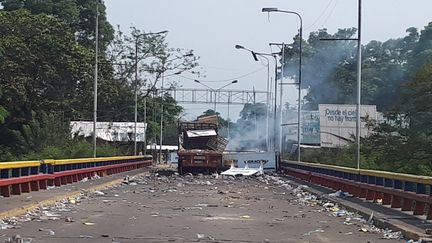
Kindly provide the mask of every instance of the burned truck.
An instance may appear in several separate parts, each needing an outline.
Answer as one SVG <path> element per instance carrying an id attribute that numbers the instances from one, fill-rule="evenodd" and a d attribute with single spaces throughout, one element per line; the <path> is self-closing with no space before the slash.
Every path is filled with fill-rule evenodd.
<path id="1" fill-rule="evenodd" d="M 190 172 L 192 173 L 203 172 L 209 173 L 214 172 L 220 172 L 222 169 L 222 154 L 229 141 L 218 135 L 218 127 L 215 123 L 193 122 L 180 122 L 178 127 L 179 141 L 178 155 L 179 159 L 178 164 L 178 172 L 182 174 Z"/>

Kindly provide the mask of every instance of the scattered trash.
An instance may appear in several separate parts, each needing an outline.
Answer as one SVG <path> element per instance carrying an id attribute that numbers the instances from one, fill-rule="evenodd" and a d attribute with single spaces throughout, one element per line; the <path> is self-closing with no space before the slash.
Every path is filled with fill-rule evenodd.
<path id="1" fill-rule="evenodd" d="M 198 234 L 200 233 L 196 234 L 197 238 L 200 239 L 204 239 L 205 237 L 205 235 L 203 234 Z"/>
<path id="2" fill-rule="evenodd" d="M 403 237 L 402 232 L 398 231 L 394 232 L 396 231 L 389 230 L 385 230 L 383 233 L 383 238 L 386 239 L 398 239 L 398 240 L 402 238 Z"/>
<path id="3" fill-rule="evenodd" d="M 332 197 L 336 197 L 343 198 L 351 196 L 346 192 L 344 192 L 340 190 L 337 191 L 333 193 L 328 194 L 328 196 Z"/>
<path id="4" fill-rule="evenodd" d="M 105 193 L 97 190 L 93 192 L 94 194 L 99 195 L 105 195 Z"/>
<path id="5" fill-rule="evenodd" d="M 259 168 L 249 168 L 248 162 L 247 164 L 246 162 L 244 168 L 236 168 L 232 163 L 230 169 L 227 170 L 221 173 L 221 175 L 238 176 L 250 176 L 258 174 L 258 175 L 262 175 L 264 174 L 263 169 L 263 165 L 262 161 Z"/>
<path id="6" fill-rule="evenodd" d="M 359 231 L 364 232 L 368 232 L 368 229 L 363 227 L 359 229 Z"/>
<path id="7" fill-rule="evenodd" d="M 95 223 L 89 222 L 84 222 L 83 224 L 88 226 L 92 226 L 96 224 Z"/>
<path id="8" fill-rule="evenodd" d="M 344 210 L 340 210 L 338 211 L 337 211 L 335 216 L 338 217 L 343 217 L 348 213 Z"/>
<path id="9" fill-rule="evenodd" d="M 31 238 L 23 238 L 19 235 L 15 235 L 13 236 L 8 238 L 5 242 L 6 243 L 31 243 L 33 239 Z"/>
<path id="10" fill-rule="evenodd" d="M 336 206 L 332 203 L 328 202 L 322 205 L 324 206 L 322 207 L 327 208 L 332 208 Z"/>
<path id="11" fill-rule="evenodd" d="M 315 229 L 317 230 L 310 231 L 304 234 L 305 235 L 310 235 L 314 233 L 322 233 L 325 231 L 321 229 Z"/>
<path id="12" fill-rule="evenodd" d="M 87 182 L 88 180 L 88 178 L 86 177 L 82 179 L 81 182 Z"/>
<path id="13" fill-rule="evenodd" d="M 69 222 L 74 222 L 74 220 L 70 217 L 66 217 L 65 220 L 65 222 L 71 223 Z"/>
<path id="14" fill-rule="evenodd" d="M 240 217 L 240 218 L 245 219 L 249 219 L 252 217 L 248 215 L 243 215 L 241 216 Z"/>
<path id="15" fill-rule="evenodd" d="M 48 234 L 53 236 L 54 234 L 55 236 L 55 232 L 51 229 L 47 229 L 39 228 L 38 230 L 42 232 L 48 232 Z"/>
<path id="16" fill-rule="evenodd" d="M 89 239 L 93 238 L 93 236 L 87 235 L 81 235 L 78 237 L 82 238 L 86 238 Z"/>

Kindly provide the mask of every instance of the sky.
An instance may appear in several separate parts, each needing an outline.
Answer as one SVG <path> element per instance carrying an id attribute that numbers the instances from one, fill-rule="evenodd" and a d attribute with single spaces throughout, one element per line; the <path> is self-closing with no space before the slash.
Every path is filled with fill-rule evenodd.
<path id="1" fill-rule="evenodd" d="M 323 28 L 327 28 L 329 33 L 334 33 L 339 28 L 357 27 L 358 0 L 198 0 L 105 0 L 108 19 L 113 26 L 119 25 L 123 31 L 127 31 L 131 25 L 148 32 L 169 31 L 167 39 L 171 47 L 192 49 L 199 58 L 200 71 L 206 76 L 198 78 L 212 88 L 216 89 L 228 83 L 219 81 L 238 79 L 238 83 L 231 85 L 229 89 L 242 90 L 254 90 L 266 91 L 267 71 L 264 62 L 255 62 L 249 52 L 233 48 L 237 43 L 252 50 L 260 52 L 274 52 L 278 49 L 268 47 L 270 42 L 290 43 L 297 33 L 299 26 L 298 17 L 292 14 L 274 13 L 269 14 L 260 12 L 263 7 L 275 7 L 279 9 L 298 12 L 303 17 L 303 38 L 307 39 L 310 32 Z M 427 9 L 432 9 L 432 0 L 415 0 L 411 1 L 403 0 L 362 0 L 362 43 L 365 44 L 371 40 L 377 40 L 384 41 L 391 38 L 403 37 L 407 28 L 412 26 L 421 29 L 431 21 L 432 17 Z M 184 118 L 191 119 L 214 106 L 205 104 L 183 105 L 186 109 Z M 170 81 L 177 81 L 183 88 L 205 88 L 191 80 L 177 76 L 172 76 Z M 294 87 L 286 87 L 284 91 L 284 102 L 296 103 L 297 92 Z M 242 106 L 230 106 L 230 118 L 235 121 Z M 228 117 L 226 105 L 218 104 L 218 110 L 224 118 Z M 186 73 L 181 75 L 192 79 L 197 78 L 191 74 Z"/>

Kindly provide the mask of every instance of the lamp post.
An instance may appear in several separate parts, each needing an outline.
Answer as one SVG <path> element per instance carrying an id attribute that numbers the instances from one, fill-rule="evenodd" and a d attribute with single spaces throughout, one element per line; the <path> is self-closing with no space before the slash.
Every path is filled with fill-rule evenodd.
<path id="1" fill-rule="evenodd" d="M 296 12 L 292 11 L 280 10 L 276 8 L 264 8 L 263 7 L 262 12 L 278 12 L 296 15 L 299 19 L 300 23 L 299 34 L 300 39 L 299 42 L 299 65 L 298 78 L 299 76 L 298 85 L 298 127 L 297 131 L 298 147 L 298 162 L 300 162 L 301 158 L 300 140 L 301 136 L 300 137 L 301 119 L 301 93 L 302 71 L 302 31 L 303 29 L 302 18 L 300 14 Z"/>
<path id="2" fill-rule="evenodd" d="M 277 66 L 277 62 L 276 55 L 267 53 L 262 53 L 253 51 L 240 45 L 235 45 L 236 50 L 237 49 L 242 49 L 251 52 L 252 55 L 255 61 L 259 61 L 257 57 L 258 55 L 266 60 L 267 74 L 267 91 L 266 89 L 267 95 L 267 106 L 266 113 L 267 119 L 266 130 L 266 136 L 267 152 L 269 149 L 269 145 L 270 141 L 269 136 L 269 111 L 270 107 L 269 104 L 270 98 L 269 94 L 270 90 L 270 75 L 269 64 L 269 60 L 266 56 L 271 56 L 275 58 L 275 66 Z"/>
<path id="3" fill-rule="evenodd" d="M 214 92 L 215 95 L 213 96 L 215 97 L 214 102 L 214 111 L 217 118 L 218 118 L 217 113 L 216 110 L 216 105 L 217 101 L 216 96 L 217 92 L 218 92 L 222 89 L 228 86 L 233 84 L 238 83 L 238 80 L 234 80 L 227 84 L 217 89 L 214 89 L 198 80 L 194 80 L 194 82 L 198 83 L 206 87 L 213 92 Z M 228 95 L 228 116 L 227 120 L 228 124 L 227 123 L 228 140 L 229 138 L 230 128 L 229 111 L 230 95 Z M 218 119 L 217 120 L 216 120 L 218 124 Z"/>
<path id="4" fill-rule="evenodd" d="M 141 37 L 149 35 L 158 35 L 163 34 L 169 32 L 165 30 L 166 31 L 162 31 L 154 33 L 143 33 L 136 36 L 135 37 L 135 70 L 134 99 L 135 103 L 134 114 L 134 155 L 137 155 L 137 129 L 138 99 L 138 48 L 140 36 Z M 144 108 L 146 111 L 146 107 Z M 145 136 L 144 134 L 144 138 L 145 140 Z M 145 104 L 146 105 L 146 101 Z"/>
<path id="5" fill-rule="evenodd" d="M 164 78 L 167 77 L 181 74 L 182 72 L 183 71 L 178 71 L 172 74 L 166 75 L 165 76 L 165 72 L 168 70 L 165 68 L 165 64 L 181 58 L 193 56 L 193 53 L 189 53 L 169 60 L 164 60 L 163 65 L 162 73 L 161 74 L 161 108 L 160 127 L 160 138 L 159 159 L 159 163 L 162 163 L 162 154 L 163 134 L 163 120 L 164 108 L 163 104 L 164 98 Z"/>
<path id="6" fill-rule="evenodd" d="M 361 120 L 361 109 L 360 111 L 361 105 L 361 81 L 362 73 L 361 66 L 362 68 L 361 43 L 361 7 L 362 5 L 361 0 L 358 0 L 358 11 L 357 20 L 358 25 L 357 38 L 323 38 L 319 40 L 332 41 L 350 41 L 352 40 L 357 41 L 357 76 L 356 109 L 356 133 L 355 131 L 356 137 L 356 154 L 357 170 L 360 170 L 360 152 Z"/>
<path id="7" fill-rule="evenodd" d="M 194 82 L 198 83 L 206 87 L 214 93 L 214 111 L 216 115 L 216 105 L 217 101 L 216 97 L 217 93 L 218 92 L 222 89 L 228 86 L 233 84 L 238 83 L 238 80 L 234 80 L 227 84 L 217 89 L 214 89 L 209 86 L 205 84 L 201 81 L 198 80 L 194 80 Z"/>
<path id="8" fill-rule="evenodd" d="M 98 23 L 99 15 L 99 11 L 98 7 L 99 3 L 97 0 L 96 7 L 96 16 L 95 37 L 95 63 L 94 84 L 94 97 L 93 118 L 93 157 L 97 157 L 96 147 L 97 149 L 97 136 L 96 132 L 97 116 L 97 103 L 98 73 L 98 38 L 99 32 L 98 34 L 99 28 Z"/>

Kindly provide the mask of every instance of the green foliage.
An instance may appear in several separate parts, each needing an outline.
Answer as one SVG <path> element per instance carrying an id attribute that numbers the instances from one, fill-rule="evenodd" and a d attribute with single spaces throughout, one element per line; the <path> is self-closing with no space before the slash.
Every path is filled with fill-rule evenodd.
<path id="1" fill-rule="evenodd" d="M 335 34 L 329 34 L 325 28 L 311 33 L 308 40 L 304 40 L 303 55 L 303 68 L 302 88 L 309 90 L 305 98 L 307 102 L 303 108 L 310 109 L 317 109 L 318 104 L 330 103 L 337 104 L 355 104 L 357 67 L 356 48 L 355 41 L 326 41 L 322 39 L 355 38 L 356 28 L 348 28 L 340 29 Z M 431 51 L 428 40 L 432 28 L 429 24 L 421 33 L 420 38 L 416 28 L 408 28 L 406 37 L 388 40 L 383 42 L 377 41 L 371 41 L 362 47 L 362 104 L 375 104 L 379 110 L 391 110 L 395 108 L 394 100 L 398 100 L 401 96 L 400 86 L 405 83 L 410 76 L 419 67 L 430 61 Z M 284 75 L 294 79 L 298 79 L 298 68 L 299 40 L 297 35 L 285 54 L 285 66 Z"/>
<path id="2" fill-rule="evenodd" d="M 35 15 L 40 14 L 45 14 L 53 16 L 61 20 L 69 26 L 77 37 L 79 43 L 84 46 L 90 49 L 94 49 L 95 43 L 94 41 L 96 21 L 96 4 L 99 4 L 99 40 L 100 50 L 104 51 L 113 38 L 114 34 L 114 30 L 106 18 L 106 9 L 104 4 L 99 1 L 89 0 L 10 0 L 0 0 L 4 11 L 13 11 L 21 9 L 25 9 Z"/>
<path id="3" fill-rule="evenodd" d="M 0 12 L 0 37 L 0 49 L 4 50 L 2 54 L 0 85 L 2 89 L 1 103 L 10 114 L 10 118 L 6 123 L 18 127 L 32 120 L 32 113 L 42 111 L 48 113 L 64 112 L 65 117 L 79 116 L 78 109 L 73 106 L 81 104 L 81 95 L 85 88 L 85 84 L 89 79 L 91 71 L 91 52 L 82 47 L 76 43 L 74 36 L 64 24 L 56 19 L 43 14 L 39 15 L 33 15 L 23 10 L 9 12 Z"/>
<path id="4" fill-rule="evenodd" d="M 9 112 L 2 106 L 0 106 L 0 124 L 4 122 L 6 118 L 9 114 Z M 2 92 L 1 90 L 1 86 L 0 88 L 0 100 L 1 98 Z"/>

